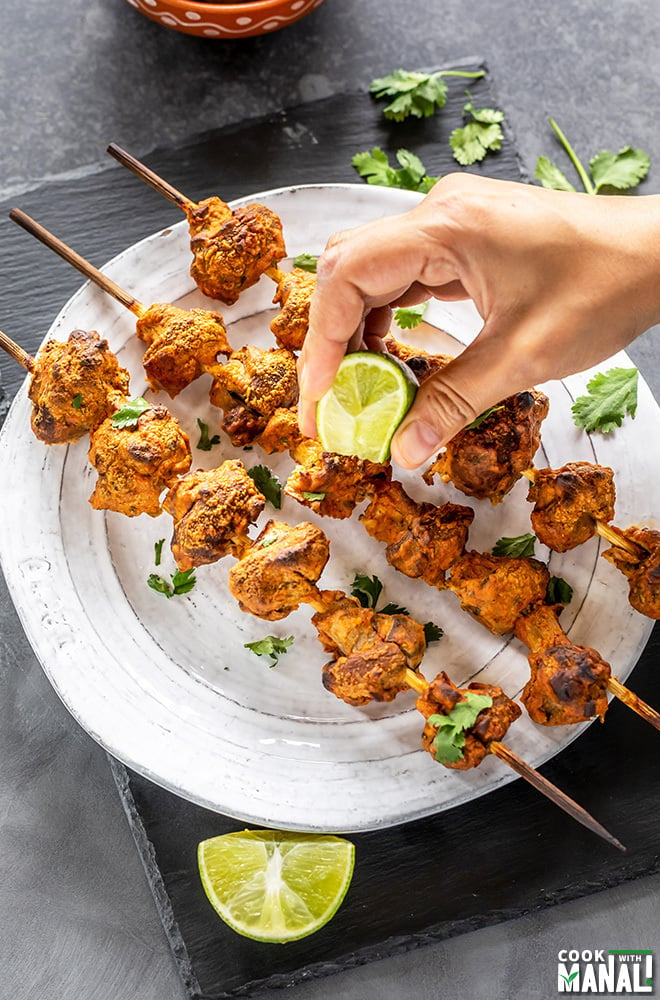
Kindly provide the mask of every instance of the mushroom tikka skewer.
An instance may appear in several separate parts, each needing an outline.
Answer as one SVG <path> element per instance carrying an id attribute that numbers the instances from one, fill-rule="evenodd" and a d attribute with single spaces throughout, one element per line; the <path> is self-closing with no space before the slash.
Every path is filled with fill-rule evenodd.
<path id="1" fill-rule="evenodd" d="M 140 397 L 128 400 L 129 373 L 119 365 L 117 358 L 95 331 L 75 330 L 64 343 L 53 339 L 46 342 L 34 358 L 3 334 L 0 338 L 0 346 L 32 374 L 27 394 L 32 403 L 31 425 L 36 438 L 49 445 L 73 443 L 90 433 L 89 459 L 97 473 L 97 481 L 89 502 L 96 509 L 107 509 L 132 517 L 144 513 L 154 517 L 161 513 L 160 496 L 176 477 L 189 469 L 192 459 L 189 438 L 164 406 L 149 403 Z"/>
<path id="2" fill-rule="evenodd" d="M 412 687 L 419 695 L 416 706 L 426 719 L 422 740 L 423 747 L 445 766 L 464 770 L 478 766 L 487 755 L 493 754 L 583 825 L 622 851 L 625 847 L 575 801 L 562 792 L 501 742 L 511 723 L 521 715 L 520 708 L 497 686 L 472 683 L 465 689 L 457 688 L 443 671 L 429 684 L 417 669 L 427 648 L 423 626 L 406 614 L 383 614 L 361 606 L 358 600 L 337 590 L 323 591 L 316 586 L 328 556 L 329 546 L 322 531 L 311 525 L 293 527 L 277 522 L 269 522 L 248 552 L 230 569 L 229 586 L 241 609 L 267 620 L 281 619 L 304 602 L 315 610 L 312 620 L 324 650 L 333 656 L 323 668 L 323 686 L 350 705 L 361 705 L 373 700 L 390 702 L 399 692 Z M 452 732 L 451 748 L 443 747 L 441 737 L 447 728 Z"/>
<path id="3" fill-rule="evenodd" d="M 217 355 L 229 356 L 233 350 L 227 340 L 224 320 L 219 312 L 196 308 L 186 310 L 168 303 L 156 303 L 147 307 L 24 212 L 15 208 L 9 213 L 11 219 L 74 267 L 87 278 L 125 307 L 137 317 L 136 334 L 147 346 L 142 361 L 149 384 L 154 391 L 165 390 L 172 398 L 205 372 L 213 374 L 222 367 Z"/>
<path id="4" fill-rule="evenodd" d="M 111 143 L 107 149 L 108 153 L 184 212 L 188 220 L 193 258 L 190 274 L 203 293 L 228 305 L 235 303 L 241 292 L 257 282 L 262 274 L 286 256 L 281 220 L 272 210 L 256 202 L 233 210 L 221 198 L 214 196 L 198 202 L 192 201 L 115 143 Z"/>
<path id="5" fill-rule="evenodd" d="M 629 579 L 629 600 L 633 608 L 648 617 L 660 620 L 660 531 L 646 526 L 632 526 L 624 530 L 609 523 L 614 517 L 615 490 L 612 469 L 588 462 L 575 462 L 557 469 L 543 468 L 529 468 L 522 473 L 531 481 L 527 501 L 534 503 L 531 519 L 534 530 L 540 541 L 555 551 L 566 552 L 597 534 L 613 546 L 602 553 L 603 557 L 617 567 Z"/>

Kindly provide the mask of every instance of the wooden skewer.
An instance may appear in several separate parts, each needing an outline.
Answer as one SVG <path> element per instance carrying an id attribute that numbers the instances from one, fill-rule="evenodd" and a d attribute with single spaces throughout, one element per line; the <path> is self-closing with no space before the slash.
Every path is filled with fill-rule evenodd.
<path id="1" fill-rule="evenodd" d="M 493 740 L 488 743 L 489 751 L 510 767 L 551 801 L 592 832 L 596 834 L 621 851 L 626 852 L 626 847 L 581 806 L 544 777 L 502 742 Z M 406 669 L 406 680 L 409 686 L 421 694 L 425 692 L 428 686 L 424 678 L 410 669 Z"/>
<path id="2" fill-rule="evenodd" d="M 9 214 L 11 219 L 70 264 L 91 281 L 138 317 L 142 316 L 146 311 L 146 307 L 133 296 L 120 287 L 115 282 L 29 216 L 20 209 L 14 208 Z"/>
<path id="3" fill-rule="evenodd" d="M 35 359 L 0 330 L 0 347 L 20 365 L 32 374 L 35 368 Z"/>
<path id="4" fill-rule="evenodd" d="M 107 148 L 107 152 L 119 162 L 178 207 L 185 212 L 188 207 L 196 204 L 130 154 L 113 142 Z"/>
<path id="5" fill-rule="evenodd" d="M 611 676 L 607 684 L 608 690 L 623 703 L 634 711 L 658 730 L 660 730 L 660 714 L 641 699 L 626 687 L 619 682 L 617 678 Z"/>
<path id="6" fill-rule="evenodd" d="M 596 532 L 602 537 L 613 545 L 623 549 L 640 561 L 643 557 L 647 550 L 642 546 L 627 539 L 621 530 L 594 517 Z M 522 475 L 526 477 L 533 484 L 536 477 L 536 470 L 531 468 L 522 471 Z"/>
<path id="7" fill-rule="evenodd" d="M 596 834 L 624 853 L 627 849 L 619 840 L 612 835 L 582 807 L 515 754 L 510 748 L 498 741 L 491 741 L 488 746 L 491 752 L 515 771 L 538 790 L 572 817 L 592 832 Z"/>

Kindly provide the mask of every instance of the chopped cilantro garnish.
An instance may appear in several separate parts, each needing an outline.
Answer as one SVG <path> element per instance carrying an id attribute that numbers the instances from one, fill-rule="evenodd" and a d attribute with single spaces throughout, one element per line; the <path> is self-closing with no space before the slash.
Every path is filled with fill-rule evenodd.
<path id="1" fill-rule="evenodd" d="M 546 600 L 548 604 L 569 604 L 573 595 L 573 588 L 563 578 L 555 576 L 551 576 L 547 587 Z"/>
<path id="2" fill-rule="evenodd" d="M 279 656 L 286 653 L 294 641 L 294 637 L 290 636 L 285 638 L 280 638 L 272 635 L 268 635 L 262 639 L 249 643 L 245 643 L 244 647 L 248 649 L 256 655 L 261 656 L 268 656 L 272 659 L 268 666 L 273 667 L 278 663 Z"/>
<path id="3" fill-rule="evenodd" d="M 143 413 L 152 408 L 152 404 L 148 403 L 143 397 L 136 397 L 127 403 L 119 410 L 112 415 L 111 422 L 113 427 L 119 429 L 137 425 L 139 418 Z"/>
<path id="4" fill-rule="evenodd" d="M 606 435 L 621 425 L 625 415 L 635 418 L 637 406 L 638 369 L 613 368 L 604 373 L 597 373 L 587 384 L 588 394 L 577 398 L 572 407 L 574 423 L 587 431 L 599 430 Z"/>
<path id="5" fill-rule="evenodd" d="M 280 482 L 267 466 L 259 465 L 248 470 L 248 474 L 253 481 L 256 487 L 271 505 L 277 509 L 281 509 L 282 495 L 282 488 Z"/>
<path id="6" fill-rule="evenodd" d="M 466 426 L 466 430 L 478 429 L 484 421 L 492 414 L 501 410 L 505 407 L 501 404 L 489 407 L 478 416 L 471 423 Z"/>
<path id="7" fill-rule="evenodd" d="M 209 426 L 199 418 L 197 418 L 197 422 L 200 432 L 200 437 L 196 445 L 197 449 L 204 451 L 210 451 L 212 447 L 222 442 L 219 433 L 209 437 Z"/>
<path id="8" fill-rule="evenodd" d="M 319 493 L 303 491 L 301 495 L 305 500 L 310 501 L 321 501 L 325 498 L 326 494 L 325 492 L 319 492 Z"/>
<path id="9" fill-rule="evenodd" d="M 427 647 L 430 643 L 439 641 L 443 637 L 444 633 L 443 629 L 434 623 L 432 622 L 426 622 L 423 626 Z"/>
<path id="10" fill-rule="evenodd" d="M 492 706 L 494 700 L 489 696 L 476 694 L 467 690 L 463 696 L 464 700 L 457 702 L 448 715 L 435 714 L 430 716 L 427 721 L 438 730 L 431 745 L 435 753 L 435 759 L 444 764 L 456 763 L 463 758 L 463 748 L 466 741 L 466 733 L 474 724 L 478 716 L 484 709 Z"/>
<path id="11" fill-rule="evenodd" d="M 394 320 L 401 329 L 411 329 L 419 325 L 422 321 L 428 306 L 428 300 L 421 303 L 407 307 L 398 308 L 394 312 Z"/>
<path id="12" fill-rule="evenodd" d="M 455 159 L 464 166 L 483 160 L 487 153 L 497 151 L 501 149 L 503 138 L 501 123 L 504 117 L 503 112 L 489 108 L 476 108 L 471 100 L 463 106 L 463 115 L 470 115 L 471 120 L 464 126 L 453 130 L 450 136 L 450 145 Z"/>
<path id="13" fill-rule="evenodd" d="M 171 575 L 171 584 L 162 577 L 156 574 L 150 574 L 147 581 L 149 587 L 157 592 L 162 594 L 168 598 L 170 598 L 188 593 L 195 587 L 196 581 L 193 568 L 185 571 L 178 571 Z"/>
<path id="14" fill-rule="evenodd" d="M 409 616 L 410 614 L 408 609 L 390 601 L 377 611 L 379 614 L 396 615 L 402 615 Z"/>
<path id="15" fill-rule="evenodd" d="M 351 595 L 357 598 L 363 607 L 372 609 L 381 614 L 395 615 L 397 614 L 410 616 L 410 610 L 393 602 L 388 602 L 381 608 L 377 608 L 378 601 L 381 595 L 383 587 L 377 576 L 370 577 L 364 574 L 356 573 L 351 588 Z M 437 625 L 428 621 L 423 627 L 427 645 L 440 639 L 444 634 L 443 630 Z"/>
<path id="16" fill-rule="evenodd" d="M 364 574 L 356 573 L 351 586 L 351 595 L 357 598 L 363 607 L 375 609 L 377 602 L 382 590 L 382 583 L 376 576 L 370 577 Z"/>
<path id="17" fill-rule="evenodd" d="M 73 408 L 77 410 L 81 409 L 83 400 L 82 393 L 77 393 L 72 399 L 71 404 Z"/>
<path id="18" fill-rule="evenodd" d="M 352 164 L 360 175 L 370 184 L 422 192 L 427 193 L 439 178 L 427 176 L 425 166 L 419 158 L 408 150 L 402 148 L 397 151 L 396 157 L 401 169 L 391 167 L 386 153 L 378 147 L 374 147 L 371 152 L 366 151 L 355 154 L 352 160 Z"/>
<path id="19" fill-rule="evenodd" d="M 318 256 L 307 253 L 302 253 L 294 256 L 293 263 L 294 267 L 312 273 L 317 273 Z"/>
<path id="20" fill-rule="evenodd" d="M 161 562 L 162 552 L 163 546 L 166 538 L 161 538 L 154 543 L 154 562 L 156 566 L 159 566 Z"/>
<path id="21" fill-rule="evenodd" d="M 496 543 L 492 550 L 492 554 L 496 556 L 527 557 L 533 556 L 536 537 L 534 533 L 527 533 L 522 535 L 510 537 L 502 536 Z"/>
<path id="22" fill-rule="evenodd" d="M 434 72 L 430 74 L 396 69 L 390 75 L 372 80 L 369 91 L 376 98 L 395 98 L 384 109 L 384 117 L 399 122 L 410 116 L 419 118 L 432 116 L 436 110 L 444 107 L 447 97 L 447 87 L 443 80 L 443 76 L 456 76 L 476 79 L 484 76 L 484 71 L 467 72 L 454 70 Z"/>

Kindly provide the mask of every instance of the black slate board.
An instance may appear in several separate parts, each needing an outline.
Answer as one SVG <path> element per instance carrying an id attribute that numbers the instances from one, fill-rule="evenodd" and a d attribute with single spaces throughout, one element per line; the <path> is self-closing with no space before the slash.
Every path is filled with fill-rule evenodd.
<path id="1" fill-rule="evenodd" d="M 606 726 L 596 725 L 542 769 L 546 776 L 579 800 L 628 845 L 624 856 L 593 837 L 520 781 L 465 806 L 388 830 L 351 836 L 357 847 L 356 874 L 345 902 L 331 923 L 311 938 L 282 947 L 255 944 L 230 932 L 211 911 L 196 874 L 197 841 L 242 828 L 243 824 L 188 803 L 110 761 L 175 956 L 190 996 L 206 1000 L 259 993 L 389 955 L 596 891 L 660 869 L 655 816 L 660 799 L 657 733 L 618 703 L 610 709 Z M 430 175 L 455 169 L 447 143 L 450 131 L 460 123 L 466 81 L 449 80 L 449 101 L 441 116 L 390 126 L 365 93 L 338 96 L 223 129 L 175 150 L 157 150 L 145 161 L 193 199 L 217 192 L 229 199 L 263 189 L 295 183 L 357 180 L 349 161 L 354 152 L 378 145 L 392 153 L 402 145 L 420 154 Z M 16 203 L 98 265 L 144 236 L 179 219 L 173 207 L 114 164 L 101 173 L 53 183 L 0 206 L 3 215 Z M 0 308 L 4 330 L 34 352 L 58 310 L 81 284 L 79 275 L 7 221 L 0 231 L 0 257 L 3 269 Z M 660 704 L 660 631 L 657 627 L 631 679 L 631 687 L 652 704 Z M 527 179 L 508 133 L 502 152 L 472 170 L 501 178 Z M 0 360 L 0 419 L 22 379 L 22 371 L 4 356 Z M 497 104 L 489 79 L 468 83 L 477 105 Z M 476 69 L 478 59 L 452 65 Z"/>

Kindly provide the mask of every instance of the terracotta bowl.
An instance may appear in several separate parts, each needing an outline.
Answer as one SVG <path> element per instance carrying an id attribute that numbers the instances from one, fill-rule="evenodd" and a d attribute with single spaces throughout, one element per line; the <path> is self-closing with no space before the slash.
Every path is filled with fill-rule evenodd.
<path id="1" fill-rule="evenodd" d="M 192 0 L 126 0 L 137 10 L 158 23 L 177 31 L 202 37 L 232 39 L 271 33 L 299 20 L 321 5 L 325 0 L 257 0 L 253 2 L 224 4 L 199 2 Z"/>

